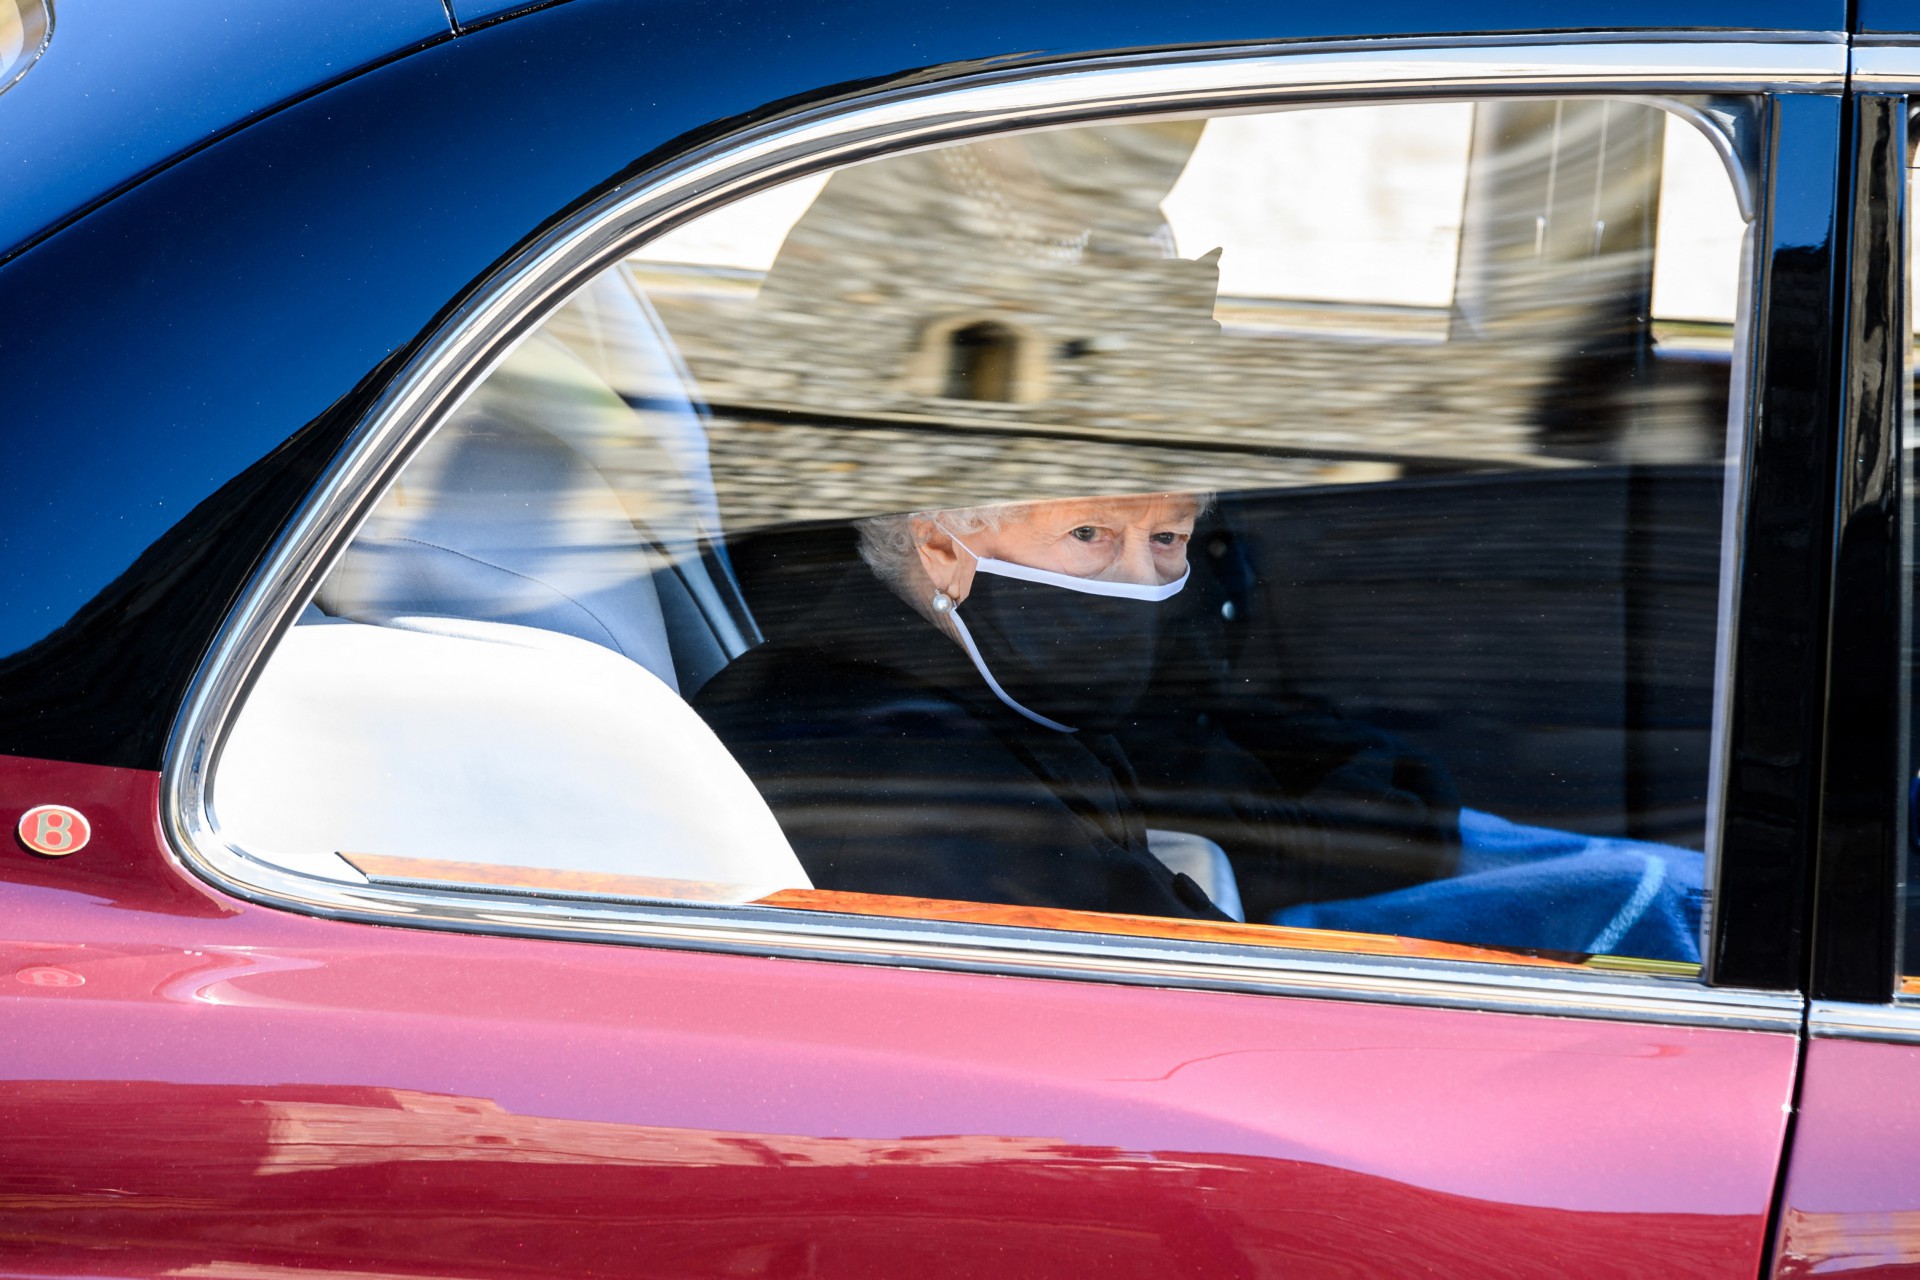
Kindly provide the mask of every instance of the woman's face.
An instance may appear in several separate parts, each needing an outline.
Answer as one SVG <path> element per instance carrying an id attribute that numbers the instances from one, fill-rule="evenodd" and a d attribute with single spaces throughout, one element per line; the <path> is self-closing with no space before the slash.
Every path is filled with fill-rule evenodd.
<path id="1" fill-rule="evenodd" d="M 1186 572 L 1188 545 L 1199 510 L 1198 500 L 1185 493 L 1036 502 L 1011 512 L 999 527 L 959 535 L 962 543 L 980 556 L 1090 579 L 1154 586 L 1175 582 Z M 971 584 L 971 560 L 962 553 L 955 566 Z"/>

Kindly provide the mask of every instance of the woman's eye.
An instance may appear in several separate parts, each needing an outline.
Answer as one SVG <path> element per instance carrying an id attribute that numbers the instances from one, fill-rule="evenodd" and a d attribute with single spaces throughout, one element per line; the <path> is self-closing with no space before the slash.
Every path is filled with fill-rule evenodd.
<path id="1" fill-rule="evenodd" d="M 1187 540 L 1188 535 L 1176 532 L 1168 531 L 1151 534 L 1151 541 L 1159 546 L 1168 547 L 1179 545 Z"/>
<path id="2" fill-rule="evenodd" d="M 1093 526 L 1080 526 L 1070 531 L 1070 536 L 1082 542 L 1093 542 L 1099 535 L 1099 530 Z"/>

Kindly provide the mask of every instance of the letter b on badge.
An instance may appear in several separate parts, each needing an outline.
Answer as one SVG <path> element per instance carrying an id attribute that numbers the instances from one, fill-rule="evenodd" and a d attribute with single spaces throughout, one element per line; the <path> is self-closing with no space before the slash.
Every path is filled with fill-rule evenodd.
<path id="1" fill-rule="evenodd" d="M 91 834 L 89 821 L 78 811 L 64 805 L 41 805 L 28 810 L 22 815 L 17 828 L 19 839 L 30 851 L 52 857 L 60 857 L 76 852 L 87 844 Z"/>

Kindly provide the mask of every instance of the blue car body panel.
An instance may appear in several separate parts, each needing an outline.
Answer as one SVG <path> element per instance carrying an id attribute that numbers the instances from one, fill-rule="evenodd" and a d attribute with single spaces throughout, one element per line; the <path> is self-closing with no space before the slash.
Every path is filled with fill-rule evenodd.
<path id="1" fill-rule="evenodd" d="M 247 120 L 395 54 L 451 34 L 442 0 L 381 0 L 341 5 L 246 4 L 228 0 L 171 0 L 163 4 L 124 0 L 91 0 L 57 5 L 53 40 L 30 71 L 0 99 L 0 258 L 164 163 Z"/>
<path id="2" fill-rule="evenodd" d="M 449 8 L 460 29 L 465 30 L 480 24 L 515 15 L 533 8 L 541 7 L 541 0 L 471 0 L 471 2 L 457 4 L 449 3 Z"/>
<path id="3" fill-rule="evenodd" d="M 1853 30 L 1864 35 L 1887 35 L 1920 33 L 1920 3 L 1915 0 L 1857 0 Z"/>
<path id="4" fill-rule="evenodd" d="M 1757 0 L 1745 4 L 1723 0 L 1600 0 L 1568 5 L 1542 0 L 1495 0 L 1491 3 L 1421 4 L 1395 0 L 1352 6 L 1199 3 L 1150 4 L 1132 0 L 1105 6 L 1071 3 L 1025 7 L 1001 3 L 892 5 L 870 2 L 785 5 L 723 3 L 710 6 L 650 2 L 633 5 L 676 27 L 697 8 L 716 10 L 714 17 L 805 40 L 809 27 L 835 42 L 849 44 L 915 42 L 925 49 L 952 49 L 951 57 L 978 57 L 983 43 L 997 53 L 1047 49 L 1055 52 L 1175 43 L 1352 35 L 1421 35 L 1463 32 L 1621 30 L 1845 30 L 1846 6 L 1824 0 Z M 540 0 L 447 0 L 461 30 L 538 7 Z"/>

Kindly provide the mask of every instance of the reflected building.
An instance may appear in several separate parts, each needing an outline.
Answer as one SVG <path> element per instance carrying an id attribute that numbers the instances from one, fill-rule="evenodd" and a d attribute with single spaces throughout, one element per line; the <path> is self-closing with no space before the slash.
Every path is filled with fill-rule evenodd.
<path id="1" fill-rule="evenodd" d="M 1269 489 L 1450 473 L 1542 469 L 1610 462 L 1692 462 L 1719 458 L 1727 398 L 1725 359 L 1662 359 L 1651 304 L 1665 112 L 1649 105 L 1542 101 L 1473 106 L 1451 261 L 1452 295 L 1441 305 L 1220 294 L 1220 259 L 1234 244 L 1180 257 L 1163 206 L 1195 153 L 1201 121 L 1054 130 L 890 158 L 836 172 L 793 225 L 765 274 L 642 262 L 630 266 L 707 401 L 714 479 L 728 529 L 982 500 L 982 475 L 992 496 L 1007 499 L 1088 491 L 1090 475 L 1109 488 Z M 1305 172 L 1273 201 L 1312 200 L 1316 175 Z M 1369 108 L 1314 112 L 1358 120 Z"/>

